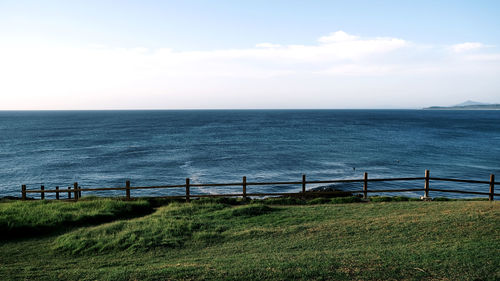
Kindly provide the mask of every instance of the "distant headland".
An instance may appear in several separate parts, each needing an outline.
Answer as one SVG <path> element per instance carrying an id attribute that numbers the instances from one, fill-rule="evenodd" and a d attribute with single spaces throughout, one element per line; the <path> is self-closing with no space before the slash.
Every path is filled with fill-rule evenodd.
<path id="1" fill-rule="evenodd" d="M 433 106 L 425 108 L 422 109 L 426 110 L 500 110 L 500 104 L 492 104 L 477 102 L 469 100 L 467 101 L 456 105 L 450 106 Z"/>

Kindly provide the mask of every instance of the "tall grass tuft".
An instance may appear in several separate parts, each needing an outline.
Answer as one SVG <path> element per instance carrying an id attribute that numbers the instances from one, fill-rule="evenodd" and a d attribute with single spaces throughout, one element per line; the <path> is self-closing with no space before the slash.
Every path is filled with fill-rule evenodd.
<path id="1" fill-rule="evenodd" d="M 0 203 L 0 239 L 12 239 L 22 237 L 27 237 L 40 235 L 70 227 L 97 224 L 113 220 L 133 217 L 146 214 L 152 212 L 150 204 L 146 201 L 140 201 L 126 202 L 118 200 L 108 199 L 94 199 L 92 200 L 84 200 L 76 202 L 46 201 L 22 201 Z"/>

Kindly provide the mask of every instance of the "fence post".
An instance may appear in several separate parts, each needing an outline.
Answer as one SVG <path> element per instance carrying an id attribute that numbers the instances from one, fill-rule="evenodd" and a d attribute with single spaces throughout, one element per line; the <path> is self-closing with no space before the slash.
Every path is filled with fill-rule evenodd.
<path id="1" fill-rule="evenodd" d="M 70 192 L 71 186 L 68 186 L 68 199 L 71 199 L 71 190 Z"/>
<path id="2" fill-rule="evenodd" d="M 76 181 L 74 184 L 74 198 L 76 202 L 78 199 L 78 190 L 77 192 L 78 187 L 78 183 Z"/>
<path id="3" fill-rule="evenodd" d="M 429 197 L 429 184 L 430 176 L 430 172 L 429 170 L 425 170 L 425 184 L 424 188 L 425 192 L 425 196 L 424 197 L 425 199 Z"/>
<path id="4" fill-rule="evenodd" d="M 188 178 L 186 178 L 186 202 L 188 202 L 189 204 L 190 200 L 190 179 Z"/>
<path id="5" fill-rule="evenodd" d="M 306 176 L 304 173 L 302 176 L 302 193 L 305 193 L 306 191 Z"/>
<path id="6" fill-rule="evenodd" d="M 129 200 L 130 200 L 130 182 L 128 179 L 126 182 L 126 199 Z"/>
<path id="7" fill-rule="evenodd" d="M 491 174 L 490 177 L 490 183 L 489 194 L 490 192 L 489 196 L 489 200 L 492 201 L 494 200 L 494 186 L 495 178 L 494 174 Z"/>
<path id="8" fill-rule="evenodd" d="M 44 186 L 45 185 L 41 185 L 41 200 L 44 200 L 45 199 Z"/>
<path id="9" fill-rule="evenodd" d="M 22 185 L 22 200 L 26 200 L 26 185 Z"/>
<path id="10" fill-rule="evenodd" d="M 57 200 L 61 199 L 59 197 L 59 186 L 56 186 L 55 190 L 56 188 L 56 200 Z"/>
<path id="11" fill-rule="evenodd" d="M 364 179 L 363 194 L 363 198 L 366 199 L 367 199 L 368 182 L 368 174 L 366 171 L 364 174 Z"/>
<path id="12" fill-rule="evenodd" d="M 246 176 L 243 176 L 242 182 L 243 190 L 243 199 L 245 200 L 247 199 L 246 192 L 247 183 L 246 182 Z"/>

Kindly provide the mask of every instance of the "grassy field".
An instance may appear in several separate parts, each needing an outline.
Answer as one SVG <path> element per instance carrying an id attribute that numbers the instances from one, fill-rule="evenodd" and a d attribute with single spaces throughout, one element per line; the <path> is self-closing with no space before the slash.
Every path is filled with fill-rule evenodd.
<path id="1" fill-rule="evenodd" d="M 261 280 L 494 280 L 500 279 L 500 206 L 497 202 L 473 201 L 426 202 L 415 201 L 397 202 L 342 203 L 360 201 L 353 198 L 302 201 L 291 199 L 276 199 L 245 203 L 235 200 L 221 199 L 188 203 L 173 203 L 153 209 L 148 201 L 124 202 L 113 200 L 92 200 L 75 203 L 12 202 L 0 203 L 0 224 L 3 231 L 9 231 L 9 221 L 32 234 L 19 238 L 13 237 L 13 226 L 9 235 L 4 235 L 0 247 L 0 274 L 2 280 Z M 34 235 L 44 225 L 52 225 L 41 235 Z M 374 199 L 385 202 L 390 199 Z M 106 219 L 99 219 L 103 213 Z"/>

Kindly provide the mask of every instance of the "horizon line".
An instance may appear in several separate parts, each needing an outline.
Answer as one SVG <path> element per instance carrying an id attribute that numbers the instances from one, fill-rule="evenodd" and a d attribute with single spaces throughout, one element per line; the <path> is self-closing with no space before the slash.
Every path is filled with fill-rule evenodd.
<path id="1" fill-rule="evenodd" d="M 422 110 L 428 107 L 419 107 L 417 108 L 156 108 L 136 109 L 132 108 L 116 109 L 0 109 L 0 112 L 5 111 L 215 111 L 238 110 L 297 110 Z"/>

